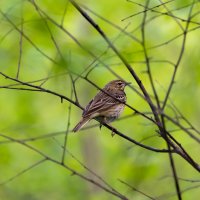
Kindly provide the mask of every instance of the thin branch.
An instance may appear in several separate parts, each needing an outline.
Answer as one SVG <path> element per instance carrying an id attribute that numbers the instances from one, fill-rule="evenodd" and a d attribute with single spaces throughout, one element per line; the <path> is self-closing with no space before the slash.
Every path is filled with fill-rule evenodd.
<path id="1" fill-rule="evenodd" d="M 60 166 L 61 166 L 66 169 L 72 173 L 72 175 L 75 175 L 82 179 L 91 183 L 97 186 L 103 190 L 119 198 L 120 199 L 125 200 L 129 200 L 123 195 L 119 194 L 119 192 L 117 192 L 117 193 L 113 191 L 101 184 L 94 180 L 83 175 L 67 165 L 56 160 L 46 155 L 42 152 L 36 148 L 26 143 L 21 141 L 5 135 L 1 134 L 0 135 L 1 136 L 12 141 L 16 141 L 15 142 L 24 146 L 36 153 L 40 155 L 45 158 L 42 160 L 47 160 Z"/>
<path id="2" fill-rule="evenodd" d="M 16 78 L 17 78 L 18 80 L 21 66 L 22 55 L 22 51 L 23 37 L 22 32 L 23 34 L 23 22 L 24 22 L 22 10 L 23 9 L 21 4 L 21 31 L 20 35 L 19 48 L 19 54 L 18 65 Z"/>
<path id="3" fill-rule="evenodd" d="M 70 130 L 70 126 L 71 114 L 71 105 L 72 105 L 70 102 L 68 109 L 68 114 L 67 127 L 64 140 L 63 148 L 62 161 L 60 162 L 64 163 L 65 159 L 65 157 L 67 145 L 68 134 Z M 71 90 L 70 99 L 72 99 L 73 93 L 73 86 L 71 86 Z"/>
<path id="4" fill-rule="evenodd" d="M 191 128 L 193 130 L 198 134 L 200 134 L 200 131 L 196 128 L 195 128 L 193 124 L 192 126 L 192 124 L 181 112 L 177 107 L 178 106 L 174 106 L 176 105 L 172 103 L 173 106 L 176 111 L 176 113 L 177 111 L 180 116 Z"/>
<path id="5" fill-rule="evenodd" d="M 146 9 L 145 10 L 138 12 L 122 19 L 121 21 L 124 21 L 131 18 L 141 14 L 145 14 L 149 11 L 155 10 L 154 9 L 162 6 L 169 3 L 173 2 L 175 0 L 170 0 L 166 2 L 162 3 L 161 1 L 161 4 L 155 6 L 150 8 L 146 8 L 147 7 L 143 5 L 129 0 L 127 1 L 138 5 L 145 8 Z"/>
<path id="6" fill-rule="evenodd" d="M 37 11 L 39 10 L 48 20 L 58 28 L 61 30 L 71 38 L 78 46 L 86 52 L 93 58 L 94 58 L 95 63 L 97 61 L 105 67 L 113 74 L 117 77 L 121 79 L 123 79 L 120 76 L 115 73 L 114 72 L 114 71 L 107 66 L 100 58 L 101 58 L 101 54 L 100 56 L 96 56 L 93 52 L 88 49 L 80 42 L 72 35 L 74 34 L 72 34 L 62 26 L 59 24 L 48 15 L 36 4 L 34 0 L 28 0 L 29 2 L 33 4 L 33 5 Z M 110 47 L 109 44 L 108 47 Z M 74 72 L 73 72 L 74 74 L 76 73 Z"/>
<path id="7" fill-rule="evenodd" d="M 165 97 L 164 100 L 162 107 L 162 109 L 163 111 L 169 98 L 170 93 L 174 84 L 177 71 L 183 56 L 185 49 L 186 39 L 187 33 L 189 26 L 192 13 L 192 11 L 194 6 L 194 2 L 193 0 L 193 4 L 192 4 L 188 15 L 188 19 L 186 25 L 186 26 L 183 32 L 183 39 L 181 48 L 179 56 L 175 66 L 174 70 L 169 86 Z"/>
<path id="8" fill-rule="evenodd" d="M 44 158 L 42 159 L 37 162 L 26 168 L 20 172 L 18 173 L 14 176 L 5 181 L 1 182 L 0 185 L 4 185 L 14 180 L 23 174 L 34 168 L 47 160 L 48 159 Z"/>
<path id="9" fill-rule="evenodd" d="M 69 2 L 67 0 L 64 8 L 64 10 L 63 15 L 61 21 L 61 26 L 64 26 L 64 22 L 67 11 L 68 6 Z"/>
<path id="10" fill-rule="evenodd" d="M 6 78 L 17 82 L 22 84 L 23 85 L 30 86 L 28 87 L 39 89 L 41 93 L 42 92 L 48 93 L 59 97 L 62 99 L 64 99 L 78 107 L 82 109 L 83 111 L 83 107 L 78 104 L 78 103 L 67 97 L 63 95 L 57 93 L 48 89 L 46 89 L 42 87 L 30 84 L 31 83 L 23 82 L 14 78 L 12 78 L 8 76 L 1 72 L 0 73 L 0 74 Z M 157 152 L 169 152 L 165 150 L 160 150 L 155 148 L 149 147 L 145 145 L 141 144 L 133 139 L 127 136 L 116 130 L 116 132 L 114 132 L 123 138 L 127 140 L 144 148 Z M 104 124 L 105 126 L 111 130 L 114 128 L 106 124 Z M 146 115 L 141 113 L 141 115 L 145 116 L 145 117 L 150 119 L 152 122 L 152 119 L 147 116 Z M 98 87 L 93 83 L 90 80 L 89 82 L 94 85 L 99 89 L 102 90 L 102 89 Z"/>
<path id="11" fill-rule="evenodd" d="M 37 46 L 36 46 L 30 38 L 15 25 L 8 17 L 4 12 L 3 13 L 1 9 L 0 12 L 5 19 L 13 26 L 15 30 L 21 34 L 33 47 L 45 57 L 52 62 L 56 64 L 58 64 L 57 62 L 45 53 Z"/>
<path id="12" fill-rule="evenodd" d="M 132 190 L 137 192 L 141 194 L 149 199 L 154 200 L 156 200 L 156 198 L 152 197 L 137 189 L 128 183 L 120 179 L 118 179 L 118 181 L 132 189 Z"/>
<path id="13" fill-rule="evenodd" d="M 154 83 L 152 74 L 150 65 L 149 58 L 146 47 L 146 41 L 145 28 L 145 24 L 147 16 L 147 12 L 144 12 L 144 14 L 141 28 L 142 40 L 142 45 L 145 58 L 145 62 L 147 67 L 147 71 L 149 78 L 152 90 L 153 90 L 154 97 L 156 101 L 158 109 L 160 110 L 160 103 L 159 99 Z M 150 2 L 151 1 L 147 0 L 144 9 L 148 9 L 148 6 Z"/>
<path id="14" fill-rule="evenodd" d="M 1 72 L 0 73 L 1 75 L 8 79 L 12 80 L 21 84 L 22 85 L 28 86 L 32 88 L 35 88 L 41 91 L 42 92 L 44 92 L 52 94 L 61 98 L 62 99 L 64 99 L 68 101 L 69 102 L 70 102 L 80 108 L 83 109 L 83 107 L 82 107 L 78 104 L 69 98 L 63 95 L 59 94 L 58 93 L 44 88 L 39 86 L 30 84 L 31 83 L 21 81 L 14 78 L 12 78 Z"/>
<path id="15" fill-rule="evenodd" d="M 173 18 L 174 20 L 178 25 L 181 29 L 183 32 L 184 30 L 184 28 L 183 27 L 177 18 L 171 13 L 173 12 L 169 10 L 171 9 L 168 9 L 167 5 L 163 3 L 163 1 L 162 0 L 158 0 L 161 1 L 159 2 L 163 4 L 163 7 L 167 10 L 167 14 L 168 13 L 172 16 L 174 16 Z"/>
<path id="16" fill-rule="evenodd" d="M 120 195 L 122 194 L 119 193 L 118 193 L 119 192 L 115 189 L 107 182 L 100 176 L 92 170 L 90 169 L 82 162 L 73 154 L 66 148 L 63 147 L 65 146 L 61 146 L 61 148 L 65 151 L 82 167 L 87 170 L 87 171 L 98 179 L 107 186 L 113 191 L 117 193 Z M 57 140 L 56 142 L 58 142 Z"/>
<path id="17" fill-rule="evenodd" d="M 116 129 L 111 126 L 107 124 L 101 124 L 103 125 L 109 129 L 114 133 L 119 136 L 137 145 L 146 149 L 156 152 L 164 153 L 168 153 L 169 151 L 164 149 L 160 150 L 161 149 L 152 148 L 154 147 L 147 146 L 141 143 L 140 143 L 126 135 L 125 135 Z M 172 150 L 170 151 L 173 153 L 176 151 Z"/>
<path id="18" fill-rule="evenodd" d="M 176 193 L 179 200 L 183 200 L 182 199 L 181 191 L 178 178 L 176 169 L 174 161 L 173 156 L 170 151 L 171 148 L 168 142 L 167 144 L 169 152 L 168 156 L 169 154 L 169 156 L 171 168 L 173 174 L 173 178 L 176 190 Z"/>
<path id="19" fill-rule="evenodd" d="M 136 42 L 140 44 L 141 44 L 141 41 L 137 38 L 128 32 L 127 32 L 123 29 L 117 25 L 113 23 L 107 19 L 98 14 L 94 11 L 86 6 L 82 4 L 80 4 L 80 6 L 94 15 L 100 19 L 104 21 L 108 24 L 117 29 L 125 35 L 129 37 L 135 41 Z"/>
<path id="20" fill-rule="evenodd" d="M 177 121 L 175 120 L 171 117 L 169 115 L 163 114 L 165 118 L 169 120 L 174 124 L 177 126 L 186 133 L 193 139 L 199 143 L 200 143 L 200 138 L 195 136 L 195 135 L 191 133 L 191 131 L 187 128 L 186 128 L 181 124 Z"/>

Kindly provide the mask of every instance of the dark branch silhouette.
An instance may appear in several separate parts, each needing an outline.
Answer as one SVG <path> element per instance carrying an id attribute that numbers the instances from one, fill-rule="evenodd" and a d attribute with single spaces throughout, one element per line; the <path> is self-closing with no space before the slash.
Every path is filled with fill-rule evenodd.
<path id="1" fill-rule="evenodd" d="M 188 118 L 183 107 L 177 106 L 175 98 L 177 97 L 175 83 L 180 83 L 178 74 L 184 64 L 183 60 L 193 65 L 193 61 L 187 59 L 188 44 L 193 44 L 192 35 L 197 34 L 200 27 L 199 16 L 199 1 L 192 0 L 186 3 L 178 3 L 174 0 L 164 1 L 160 0 L 156 1 L 144 0 L 139 3 L 131 0 L 124 1 L 125 5 L 134 10 L 121 16 L 116 12 L 115 22 L 102 11 L 95 8 L 90 3 L 73 0 L 63 2 L 58 13 L 50 12 L 40 1 L 26 0 L 20 4 L 20 12 L 16 14 L 12 9 L 16 7 L 0 8 L 2 31 L 0 38 L 0 45 L 5 46 L 11 65 L 2 62 L 0 71 L 1 91 L 16 94 L 36 94 L 40 96 L 47 93 L 49 97 L 58 97 L 58 104 L 63 103 L 66 107 L 65 130 L 59 131 L 46 131 L 42 130 L 31 137 L 26 129 L 27 136 L 17 134 L 17 129 L 8 134 L 1 128 L 0 138 L 1 136 L 0 146 L 14 148 L 15 143 L 42 157 L 31 163 L 26 167 L 0 182 L 1 186 L 12 183 L 16 179 L 36 167 L 41 166 L 45 163 L 52 163 L 65 169 L 73 175 L 86 182 L 99 188 L 105 193 L 124 200 L 135 199 L 134 192 L 148 199 L 169 198 L 175 196 L 180 200 L 184 197 L 184 193 L 199 189 L 199 179 L 196 174 L 192 177 L 189 172 L 186 179 L 181 169 L 182 166 L 199 174 L 200 170 L 199 159 L 195 152 L 199 149 L 200 139 L 200 132 L 198 126 L 194 125 L 192 120 Z M 109 171 L 109 175 L 99 175 L 98 170 L 90 169 L 87 160 L 83 161 L 70 150 L 72 138 L 80 139 L 80 145 L 83 134 L 92 132 L 98 133 L 99 122 L 86 126 L 77 134 L 72 133 L 71 124 L 76 122 L 74 107 L 84 111 L 83 99 L 89 99 L 90 93 L 89 88 L 85 88 L 80 92 L 82 82 L 95 91 L 97 89 L 103 91 L 100 85 L 108 79 L 119 79 L 131 81 L 132 85 L 127 88 L 128 93 L 126 107 L 129 113 L 115 122 L 117 126 L 103 123 L 104 128 L 101 132 L 115 133 L 114 137 L 108 138 L 114 142 L 121 141 L 117 152 L 124 155 L 121 161 L 116 154 L 112 166 L 104 165 L 105 171 Z M 139 183 L 134 183 L 134 174 L 145 174 L 142 168 L 135 167 L 139 162 L 127 167 L 133 168 L 131 175 L 120 178 L 114 176 L 115 160 L 118 165 L 130 165 L 125 158 L 138 159 L 144 159 L 138 151 L 154 156 L 163 156 L 167 171 L 163 171 L 164 177 L 169 177 L 170 188 L 163 194 L 146 191 L 142 188 L 146 183 L 145 175 L 141 179 Z M 35 147 L 35 142 L 43 142 L 47 140 L 53 140 L 62 152 L 55 157 L 49 155 L 39 147 Z M 37 43 L 38 35 L 30 34 L 30 28 L 36 21 L 40 23 L 40 27 L 33 26 L 33 30 L 38 28 L 48 48 L 44 48 L 43 44 Z M 36 78 L 32 78 L 31 66 L 42 69 L 46 64 L 49 71 L 44 71 L 49 75 L 37 74 Z M 24 7 L 25 3 L 32 12 L 33 19 L 26 18 Z M 88 173 L 87 175 L 77 169 L 68 160 L 69 158 L 76 162 L 80 167 Z M 165 18 L 167 22 L 174 24 L 169 29 L 168 24 L 158 24 L 159 20 Z M 167 52 L 170 45 L 174 47 L 174 52 L 170 52 L 172 56 L 168 59 Z M 28 48 L 37 54 L 40 58 L 33 54 L 31 58 L 27 56 Z M 15 48 L 9 48 L 9 42 L 14 40 L 17 44 Z M 160 76 L 167 79 L 162 81 L 156 71 L 160 73 L 167 73 Z M 122 184 L 115 186 L 110 179 Z M 70 20 L 74 21 L 73 28 L 69 26 Z M 141 101 L 140 106 L 136 104 L 137 98 Z M 91 32 L 95 32 L 94 44 Z M 134 150 L 131 156 L 129 151 L 122 150 Z M 156 188 L 160 189 L 162 187 L 157 183 Z M 199 109 L 197 105 L 189 105 L 195 108 Z M 155 34 L 151 26 L 157 29 Z M 78 31 L 73 31 L 74 27 L 78 27 Z M 104 134 L 96 137 L 106 137 Z M 171 174 L 165 176 L 171 169 Z M 166 33 L 162 33 L 164 26 Z M 63 86 L 65 90 L 58 90 Z M 117 166 L 117 169 L 121 170 L 121 166 Z M 72 16 L 71 11 L 75 16 L 74 20 Z M 122 11 L 124 6 L 119 6 Z M 30 74 L 26 73 L 30 68 Z M 131 191 L 127 194 L 127 188 Z M 161 178 L 158 182 L 163 183 Z M 4 33 L 4 22 L 6 26 Z M 93 144 L 91 139 L 91 150 Z M 30 110 L 33 109 L 30 103 Z M 167 36 L 163 40 L 162 36 Z M 10 40 L 7 45 L 6 40 Z M 159 65 L 159 69 L 154 67 Z M 124 125 L 118 127 L 120 123 Z M 102 156 L 107 158 L 107 154 Z M 61 85 L 58 79 L 62 81 Z M 55 87 L 51 86 L 52 82 Z"/>

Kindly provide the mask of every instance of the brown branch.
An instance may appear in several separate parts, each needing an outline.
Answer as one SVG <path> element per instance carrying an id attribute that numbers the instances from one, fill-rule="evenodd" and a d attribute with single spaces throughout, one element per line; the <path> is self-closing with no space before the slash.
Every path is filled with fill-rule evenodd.
<path id="1" fill-rule="evenodd" d="M 22 10 L 21 13 L 21 18 L 22 16 L 21 23 L 21 31 L 20 35 L 19 48 L 19 54 L 18 65 L 16 78 L 17 78 L 18 80 L 20 71 L 21 65 L 22 55 L 22 51 L 23 37 L 22 32 L 23 34 L 23 20 L 24 22 L 22 15 Z"/>
<path id="2" fill-rule="evenodd" d="M 127 1 L 138 5 L 146 9 L 144 9 L 144 10 L 133 14 L 127 17 L 122 19 L 121 21 L 124 21 L 131 18 L 141 14 L 145 14 L 144 15 L 149 11 L 155 10 L 153 9 L 163 6 L 166 4 L 173 2 L 175 0 L 170 0 L 166 2 L 162 3 L 161 1 L 161 4 L 154 6 L 150 8 L 145 8 L 147 7 L 139 3 L 131 1 L 132 0 L 127 0 Z"/>
<path id="3" fill-rule="evenodd" d="M 73 154 L 66 148 L 63 147 L 65 146 L 61 146 L 64 151 L 66 151 L 66 153 L 67 153 L 81 166 L 85 169 L 91 174 L 95 176 L 97 178 L 103 183 L 107 186 L 113 191 L 119 194 L 120 195 L 122 194 L 118 193 L 119 192 L 115 189 L 107 182 L 100 176 L 94 172 L 94 171 L 89 168 L 83 163 Z"/>
<path id="4" fill-rule="evenodd" d="M 126 135 L 125 135 L 116 129 L 111 126 L 107 124 L 101 124 L 103 125 L 109 129 L 114 133 L 119 136 L 137 145 L 146 149 L 156 152 L 164 153 L 168 153 L 169 151 L 164 149 L 160 150 L 161 149 L 152 148 L 154 147 L 147 146 L 141 143 L 140 143 Z M 177 151 L 171 150 L 172 153 L 174 153 Z"/>
<path id="5" fill-rule="evenodd" d="M 169 98 L 170 93 L 174 84 L 177 71 L 183 56 L 185 48 L 186 40 L 187 32 L 189 27 L 190 21 L 191 16 L 194 4 L 194 2 L 191 6 L 188 16 L 188 20 L 187 21 L 186 26 L 183 32 L 183 39 L 181 48 L 179 56 L 177 62 L 176 62 L 174 70 L 170 83 L 165 97 L 164 100 L 162 107 L 162 109 L 163 111 Z"/>
<path id="6" fill-rule="evenodd" d="M 22 35 L 32 46 L 46 58 L 52 62 L 56 64 L 58 64 L 57 62 L 41 50 L 39 47 L 35 45 L 31 39 L 22 31 L 12 22 L 4 12 L 3 13 L 1 9 L 0 12 L 5 19 L 13 26 L 16 31 L 20 33 L 20 35 Z"/>
<path id="7" fill-rule="evenodd" d="M 100 59 L 102 54 L 100 56 L 96 56 L 93 52 L 86 48 L 81 42 L 77 40 L 78 39 L 74 37 L 73 34 L 72 34 L 62 26 L 54 20 L 46 13 L 36 4 L 34 0 L 27 0 L 31 3 L 32 3 L 36 10 L 38 12 L 42 13 L 45 17 L 47 19 L 58 28 L 61 30 L 71 38 L 78 46 L 86 52 L 93 58 L 94 58 L 94 61 L 92 63 L 96 62 L 97 61 L 101 64 L 110 72 L 118 78 L 121 79 L 123 78 L 117 74 L 106 64 Z M 139 94 L 139 93 L 136 89 L 135 92 Z M 75 72 L 71 72 L 71 73 L 75 74 Z M 108 47 L 109 48 L 110 48 L 109 44 Z M 133 90 L 135 89 L 133 88 L 132 88 Z M 85 70 L 84 71 L 85 73 Z M 141 97 L 141 94 L 140 95 Z"/>
<path id="8" fill-rule="evenodd" d="M 44 92 L 47 93 L 52 94 L 61 98 L 62 99 L 64 99 L 82 109 L 84 108 L 82 107 L 75 102 L 69 98 L 63 95 L 58 93 L 44 88 L 40 86 L 34 85 L 27 82 L 24 82 L 14 78 L 10 77 L 5 74 L 1 72 L 0 73 L 0 74 L 6 78 L 14 81 L 21 84 L 22 85 L 29 86 L 29 87 L 38 89 L 40 92 Z"/>
<path id="9" fill-rule="evenodd" d="M 113 23 L 107 19 L 103 17 L 86 6 L 82 4 L 80 4 L 82 8 L 83 8 L 91 13 L 100 19 L 104 21 L 108 24 L 115 28 L 126 35 L 127 36 L 136 42 L 140 44 L 141 44 L 141 41 L 133 35 L 128 32 L 127 32 L 119 26 Z"/>
<path id="10" fill-rule="evenodd" d="M 60 97 L 62 99 L 64 99 L 76 106 L 83 110 L 83 107 L 78 103 L 67 97 L 61 94 L 55 92 L 48 89 L 46 89 L 40 86 L 33 85 L 29 83 L 18 80 L 14 78 L 12 78 L 1 72 L 0 73 L 1 75 L 8 79 L 12 80 L 21 84 L 22 85 L 28 86 L 32 88 L 35 88 L 41 92 L 49 93 L 50 94 Z M 157 152 L 168 152 L 168 151 L 163 149 L 163 150 L 158 149 L 154 148 L 141 144 L 133 139 L 116 130 L 115 130 L 116 131 L 115 133 L 122 137 L 130 142 L 140 146 L 146 149 L 151 150 Z M 104 124 L 105 126 L 111 130 L 114 128 L 106 124 Z M 95 84 L 90 81 L 90 83 L 96 86 Z M 143 114 L 146 118 L 150 118 L 149 117 Z M 150 117 L 151 121 L 153 120 Z M 96 88 L 100 89 L 99 87 Z"/>
<path id="11" fill-rule="evenodd" d="M 24 146 L 38 154 L 42 156 L 43 158 L 43 160 L 47 160 L 60 166 L 61 166 L 66 169 L 72 173 L 72 175 L 75 175 L 82 179 L 91 183 L 95 185 L 105 191 L 119 198 L 120 199 L 124 200 L 128 200 L 128 198 L 127 198 L 123 195 L 118 192 L 116 192 L 103 185 L 96 181 L 92 179 L 87 177 L 88 176 L 83 175 L 67 165 L 52 158 L 48 156 L 36 148 L 28 144 L 17 139 L 15 139 L 11 137 L 1 134 L 0 135 L 1 136 L 5 138 L 15 142 Z"/>
<path id="12" fill-rule="evenodd" d="M 14 180 L 23 174 L 30 170 L 39 165 L 47 160 L 48 159 L 44 158 L 36 162 L 30 166 L 18 173 L 14 176 L 13 176 L 10 178 L 0 183 L 0 185 L 4 185 L 9 183 L 10 182 Z"/>
<path id="13" fill-rule="evenodd" d="M 158 95 L 156 90 L 155 87 L 152 74 L 150 64 L 149 57 L 147 52 L 146 43 L 145 26 L 145 24 L 147 16 L 147 12 L 144 12 L 144 14 L 141 28 L 142 40 L 142 44 L 145 60 L 146 65 L 147 67 L 147 71 L 149 78 L 152 90 L 153 90 L 154 97 L 156 101 L 157 105 L 157 107 L 160 111 L 160 103 Z M 150 2 L 148 1 L 150 0 L 147 0 L 146 3 L 145 7 L 144 8 L 145 10 L 148 9 L 148 6 Z"/>
<path id="14" fill-rule="evenodd" d="M 66 150 L 67 146 L 68 134 L 70 130 L 70 126 L 71 112 L 71 105 L 72 105 L 70 102 L 68 109 L 68 116 L 67 125 L 64 141 L 63 148 L 62 161 L 60 162 L 64 163 L 65 162 L 65 158 Z M 71 86 L 71 92 L 70 99 L 72 99 L 73 93 L 73 86 Z"/>
<path id="15" fill-rule="evenodd" d="M 141 194 L 149 199 L 154 200 L 156 200 L 156 198 L 152 197 L 137 189 L 128 183 L 120 179 L 118 179 L 118 181 L 132 189 L 132 190 L 137 192 Z"/>
<path id="16" fill-rule="evenodd" d="M 191 133 L 191 131 L 186 128 L 177 121 L 168 115 L 167 114 L 163 114 L 165 118 L 172 122 L 174 124 L 186 133 L 193 139 L 199 143 L 200 143 L 200 138 L 195 136 L 195 135 Z"/>

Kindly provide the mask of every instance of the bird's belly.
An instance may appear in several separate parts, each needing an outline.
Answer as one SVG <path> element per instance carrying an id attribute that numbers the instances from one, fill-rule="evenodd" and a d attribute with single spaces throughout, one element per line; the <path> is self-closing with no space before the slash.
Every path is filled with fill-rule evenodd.
<path id="1" fill-rule="evenodd" d="M 106 123 L 108 123 L 113 121 L 118 118 L 124 109 L 124 104 L 121 104 L 114 106 L 109 109 L 108 110 L 101 113 L 102 117 L 104 117 L 105 124 Z"/>

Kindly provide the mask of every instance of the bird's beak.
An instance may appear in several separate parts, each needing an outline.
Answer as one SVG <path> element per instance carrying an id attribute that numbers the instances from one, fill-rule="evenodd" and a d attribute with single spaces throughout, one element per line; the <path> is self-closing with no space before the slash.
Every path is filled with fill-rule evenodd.
<path id="1" fill-rule="evenodd" d="M 131 84 L 131 82 L 126 82 L 125 84 L 126 86 Z"/>

